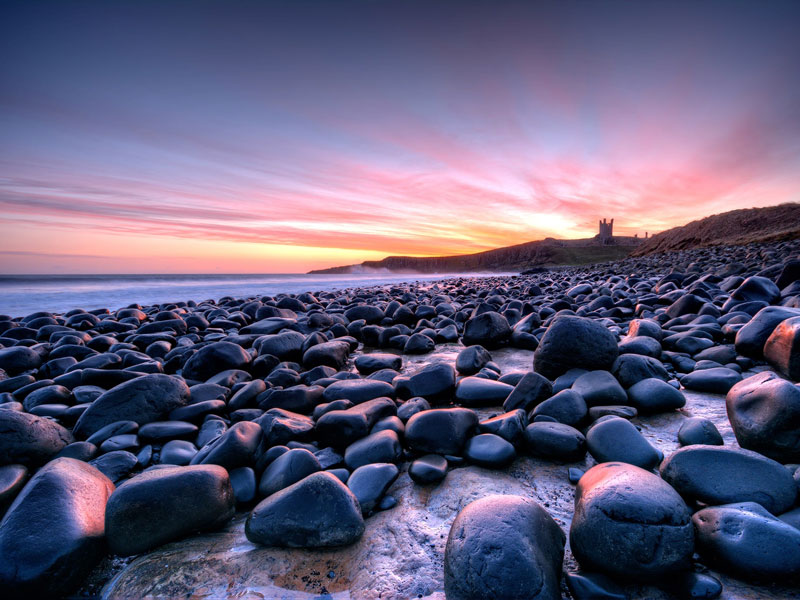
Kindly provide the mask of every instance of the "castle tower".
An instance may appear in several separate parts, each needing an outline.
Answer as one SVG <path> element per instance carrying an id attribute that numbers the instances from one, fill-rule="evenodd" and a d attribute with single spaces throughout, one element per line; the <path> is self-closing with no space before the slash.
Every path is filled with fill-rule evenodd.
<path id="1" fill-rule="evenodd" d="M 610 222 L 607 222 L 606 219 L 599 221 L 599 236 L 600 242 L 604 245 L 608 245 L 612 243 L 613 235 L 613 227 L 614 219 L 612 218 Z"/>

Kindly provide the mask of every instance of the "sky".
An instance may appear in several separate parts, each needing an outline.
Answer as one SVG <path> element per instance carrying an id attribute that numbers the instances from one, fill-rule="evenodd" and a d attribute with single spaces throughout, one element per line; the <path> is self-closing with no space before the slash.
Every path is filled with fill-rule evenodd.
<path id="1" fill-rule="evenodd" d="M 296 272 L 399 255 L 464 254 L 547 237 L 570 238 L 594 236 L 599 218 L 615 218 L 615 234 L 643 236 L 726 210 L 800 201 L 800 2 L 448 2 L 336 1 L 254 2 L 231 1 L 3 2 L 0 10 L 0 273 L 267 273 Z"/>

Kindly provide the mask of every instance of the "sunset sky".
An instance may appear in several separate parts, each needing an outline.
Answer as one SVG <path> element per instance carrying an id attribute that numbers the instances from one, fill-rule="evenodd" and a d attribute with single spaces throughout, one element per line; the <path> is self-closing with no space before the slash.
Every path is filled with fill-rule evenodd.
<path id="1" fill-rule="evenodd" d="M 615 234 L 644 235 L 722 211 L 800 200 L 800 2 L 465 2 L 164 2 L 1 2 L 0 22 L 0 273 L 296 272 L 401 254 L 422 255 L 463 254 L 551 236 L 565 238 L 594 236 L 599 218 L 615 218 Z"/>

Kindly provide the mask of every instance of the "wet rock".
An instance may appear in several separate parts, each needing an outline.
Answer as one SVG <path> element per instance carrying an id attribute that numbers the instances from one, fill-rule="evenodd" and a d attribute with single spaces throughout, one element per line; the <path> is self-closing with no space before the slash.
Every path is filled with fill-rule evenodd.
<path id="1" fill-rule="evenodd" d="M 510 464 L 516 457 L 516 452 L 514 447 L 511 443 L 499 436 L 491 433 L 484 433 L 472 437 L 468 440 L 464 449 L 464 457 L 471 462 L 480 466 L 487 468 L 502 468 Z"/>
<path id="2" fill-rule="evenodd" d="M 467 407 L 475 407 L 498 406 L 503 405 L 508 396 L 515 388 L 504 383 L 480 377 L 465 377 L 458 382 L 455 392 L 455 400 L 460 404 Z"/>
<path id="3" fill-rule="evenodd" d="M 341 399 L 346 399 L 356 405 L 378 398 L 386 397 L 390 398 L 394 398 L 394 388 L 389 384 L 383 381 L 363 379 L 350 379 L 348 380 L 338 381 L 327 386 L 324 391 L 323 397 L 326 402 L 330 402 Z"/>
<path id="4" fill-rule="evenodd" d="M 262 429 L 265 443 L 269 446 L 282 445 L 295 440 L 301 441 L 310 439 L 315 425 L 312 419 L 306 416 L 279 409 L 270 409 L 255 421 Z"/>
<path id="5" fill-rule="evenodd" d="M 572 368 L 577 367 L 593 370 L 610 370 L 618 354 L 617 342 L 607 328 L 596 321 L 586 318 L 566 315 L 555 318 L 550 324 L 534 354 L 534 371 L 552 380 Z"/>
<path id="6" fill-rule="evenodd" d="M 581 423 L 588 416 L 588 409 L 586 403 L 578 392 L 568 389 L 559 392 L 536 406 L 531 414 L 531 418 L 535 418 L 538 416 L 548 416 L 553 418 L 560 423 L 574 427 Z"/>
<path id="7" fill-rule="evenodd" d="M 393 401 L 388 398 L 375 398 L 346 410 L 336 410 L 328 412 L 321 416 L 316 424 L 316 436 L 321 443 L 339 448 L 343 448 L 368 435 L 374 425 L 383 418 L 396 415 L 397 410 Z"/>
<path id="8" fill-rule="evenodd" d="M 8 508 L 22 488 L 28 477 L 28 470 L 24 465 L 11 465 L 0 466 L 0 520 Z"/>
<path id="9" fill-rule="evenodd" d="M 774 330 L 767 340 L 764 346 L 764 357 L 776 370 L 795 381 L 800 381 L 800 315 L 781 322 Z"/>
<path id="10" fill-rule="evenodd" d="M 570 531 L 570 544 L 572 551 L 582 568 L 603 573 L 626 580 L 648 580 L 683 570 L 689 566 L 694 547 L 694 533 L 691 521 L 691 512 L 676 491 L 658 476 L 632 465 L 612 462 L 598 465 L 586 472 L 579 482 L 575 494 L 575 511 Z"/>
<path id="11" fill-rule="evenodd" d="M 6 348 L 0 348 L 0 368 L 12 377 L 23 373 L 29 371 L 37 369 L 41 366 L 42 362 L 41 356 L 36 352 L 30 348 L 23 346 L 13 346 Z"/>
<path id="12" fill-rule="evenodd" d="M 660 463 L 662 457 L 656 448 L 654 448 L 630 422 L 623 418 L 617 417 L 609 417 L 593 425 L 586 434 L 587 447 L 592 456 L 600 463 L 617 461 L 627 463 L 645 469 L 652 469 Z"/>
<path id="13" fill-rule="evenodd" d="M 402 357 L 394 354 L 378 353 L 371 353 L 358 356 L 355 360 L 355 366 L 359 373 L 366 375 L 385 369 L 391 369 L 396 371 L 400 371 L 402 367 Z"/>
<path id="14" fill-rule="evenodd" d="M 426 365 L 412 376 L 402 376 L 395 378 L 394 383 L 398 398 L 405 399 L 416 397 L 422 397 L 433 403 L 448 402 L 452 397 L 455 389 L 456 379 L 455 369 L 447 363 L 439 362 Z"/>
<path id="15" fill-rule="evenodd" d="M 672 575 L 666 585 L 666 589 L 679 598 L 696 599 L 701 600 L 712 600 L 719 597 L 723 590 L 721 582 L 714 577 L 703 573 L 691 572 L 685 572 L 685 573 Z"/>
<path id="16" fill-rule="evenodd" d="M 741 449 L 702 445 L 683 447 L 667 457 L 660 468 L 662 478 L 686 498 L 715 505 L 737 502 L 757 502 L 773 514 L 780 514 L 793 506 L 798 492 L 791 473 L 780 464 L 755 452 Z"/>
<path id="17" fill-rule="evenodd" d="M 245 532 L 249 541 L 263 545 L 299 548 L 317 548 L 352 544 L 362 536 L 365 527 L 359 503 L 351 491 L 335 476 L 326 471 L 313 474 L 267 498 L 257 505 L 246 521 Z"/>
<path id="18" fill-rule="evenodd" d="M 193 458 L 197 455 L 198 451 L 197 447 L 191 442 L 184 440 L 172 440 L 164 444 L 160 453 L 159 463 L 180 466 L 185 466 L 190 464 Z"/>
<path id="19" fill-rule="evenodd" d="M 552 395 L 553 389 L 551 382 L 543 376 L 534 372 L 527 372 L 514 387 L 513 391 L 509 395 L 503 404 L 503 408 L 507 412 L 518 409 L 530 411 Z"/>
<path id="20" fill-rule="evenodd" d="M 777 326 L 785 320 L 794 317 L 800 316 L 800 309 L 775 306 L 770 306 L 762 309 L 747 323 L 737 331 L 735 339 L 735 349 L 738 354 L 756 359 L 762 358 L 765 343 Z"/>
<path id="21" fill-rule="evenodd" d="M 780 462 L 800 462 L 800 391 L 798 387 L 770 372 L 765 372 L 745 379 L 731 388 L 726 397 L 726 405 L 728 418 L 739 445 L 744 448 L 753 450 Z"/>
<path id="22" fill-rule="evenodd" d="M 333 340 L 334 341 L 324 342 L 311 347 L 303 355 L 303 364 L 307 369 L 322 365 L 331 367 L 337 369 L 341 369 L 345 364 L 350 352 L 350 345 L 347 341 Z"/>
<path id="23" fill-rule="evenodd" d="M 410 465 L 408 471 L 410 477 L 416 483 L 422 485 L 437 483 L 445 479 L 447 472 L 448 463 L 444 457 L 434 454 L 427 454 L 413 461 Z"/>
<path id="24" fill-rule="evenodd" d="M 684 420 L 678 432 L 678 440 L 681 446 L 700 445 L 711 445 L 722 446 L 724 443 L 723 439 L 713 422 L 708 419 L 697 417 L 692 417 Z"/>
<path id="25" fill-rule="evenodd" d="M 69 458 L 57 458 L 40 469 L 21 491 L 0 524 L 0 586 L 7 595 L 26 597 L 41 595 L 48 597 L 60 596 L 74 589 L 102 557 L 105 550 L 105 504 L 115 488 L 110 480 L 96 469 L 82 462 Z"/>
<path id="26" fill-rule="evenodd" d="M 403 347 L 403 354 L 425 354 L 435 350 L 435 341 L 422 333 L 416 333 L 410 336 Z"/>
<path id="27" fill-rule="evenodd" d="M 110 551 L 122 557 L 141 553 L 199 530 L 214 529 L 221 526 L 233 516 L 235 500 L 227 471 L 218 465 L 196 465 L 181 467 L 169 467 L 141 473 L 118 488 L 111 496 L 106 507 L 106 535 Z"/>
<path id="28" fill-rule="evenodd" d="M 483 346 L 478 345 L 474 345 L 463 349 L 459 353 L 456 359 L 456 369 L 459 374 L 467 376 L 473 375 L 479 372 L 486 364 L 492 360 L 491 355 Z"/>
<path id="29" fill-rule="evenodd" d="M 246 370 L 252 360 L 250 355 L 240 346 L 231 342 L 219 341 L 210 344 L 201 348 L 189 358 L 183 368 L 182 375 L 187 379 L 205 381 L 217 374 L 230 369 Z"/>
<path id="30" fill-rule="evenodd" d="M 478 423 L 478 417 L 473 411 L 465 408 L 450 408 L 448 409 L 434 409 L 418 413 L 412 416 L 406 424 L 405 440 L 409 447 L 416 452 L 446 455 L 460 455 L 466 441 Z"/>
<path id="31" fill-rule="evenodd" d="M 541 600 L 559 600 L 561 567 L 564 554 L 565 535 L 544 508 L 533 500 L 519 496 L 491 495 L 468 504 L 460 511 L 450 530 L 444 556 L 444 581 L 446 597 L 453 600 L 509 598 L 527 598 Z"/>
<path id="32" fill-rule="evenodd" d="M 465 346 L 480 345 L 486 348 L 491 349 L 499 347 L 506 344 L 512 332 L 509 324 L 506 318 L 502 315 L 493 311 L 488 311 L 469 319 L 465 324 L 464 332 L 462 340 Z"/>
<path id="33" fill-rule="evenodd" d="M 42 465 L 58 454 L 61 450 L 73 441 L 72 436 L 68 430 L 49 419 L 13 410 L 0 410 L 0 465 L 19 464 L 31 467 L 37 467 Z"/>
<path id="34" fill-rule="evenodd" d="M 499 436 L 511 443 L 516 444 L 522 437 L 524 430 L 528 423 L 528 419 L 524 410 L 518 409 L 484 420 L 479 423 L 478 428 L 481 433 L 491 433 Z"/>
<path id="35" fill-rule="evenodd" d="M 669 375 L 660 361 L 651 357 L 634 354 L 623 354 L 618 357 L 612 366 L 611 371 L 614 376 L 625 389 L 629 388 L 639 381 L 650 378 L 656 378 L 665 381 L 669 381 Z"/>
<path id="36" fill-rule="evenodd" d="M 363 465 L 354 470 L 348 479 L 347 486 L 356 498 L 363 514 L 367 515 L 373 512 L 380 502 L 386 492 L 399 475 L 399 471 L 396 465 L 389 463 L 375 463 Z"/>
<path id="37" fill-rule="evenodd" d="M 627 403 L 628 399 L 625 391 L 615 378 L 610 372 L 606 371 L 595 370 L 584 374 L 578 377 L 572 385 L 572 390 L 580 394 L 588 407 L 602 405 L 614 405 Z"/>
<path id="38" fill-rule="evenodd" d="M 138 436 L 141 441 L 146 443 L 155 442 L 161 442 L 174 439 L 189 439 L 195 437 L 198 432 L 198 427 L 191 423 L 180 421 L 162 421 L 148 423 L 138 429 Z"/>
<path id="39" fill-rule="evenodd" d="M 686 375 L 680 380 L 682 385 L 688 389 L 703 392 L 721 394 L 726 394 L 734 385 L 742 380 L 741 374 L 731 369 L 723 367 L 716 367 L 692 372 Z"/>
<path id="40" fill-rule="evenodd" d="M 402 454 L 402 449 L 398 435 L 394 430 L 383 430 L 371 434 L 349 445 L 346 450 L 344 456 L 345 463 L 349 469 L 354 470 L 364 465 L 374 463 L 393 463 L 398 461 Z"/>
<path id="41" fill-rule="evenodd" d="M 271 462 L 262 475 L 258 489 L 261 496 L 267 497 L 296 483 L 311 474 L 323 470 L 316 456 L 306 449 L 296 448 L 287 451 Z"/>
<path id="42" fill-rule="evenodd" d="M 92 460 L 88 463 L 108 477 L 113 482 L 118 483 L 132 473 L 138 464 L 138 460 L 135 454 L 124 450 L 119 450 L 106 453 Z"/>
<path id="43" fill-rule="evenodd" d="M 86 439 L 101 428 L 111 423 L 122 420 L 132 420 L 141 425 L 162 419 L 172 411 L 187 404 L 190 396 L 189 387 L 180 379 L 164 374 L 152 374 L 133 379 L 116 386 L 104 393 L 91 404 L 78 420 L 73 429 L 73 433 L 77 439 Z"/>
<path id="44" fill-rule="evenodd" d="M 697 536 L 697 547 L 701 557 L 720 568 L 748 580 L 777 580 L 796 579 L 800 572 L 800 531 L 778 519 L 759 504 L 747 502 L 710 507 L 699 511 L 692 517 Z"/>
<path id="45" fill-rule="evenodd" d="M 582 433 L 573 427 L 561 423 L 541 422 L 534 422 L 527 426 L 524 434 L 525 446 L 531 454 L 544 458 L 561 462 L 575 462 L 583 459 L 587 450 L 586 439 Z"/>
<path id="46" fill-rule="evenodd" d="M 675 410 L 683 407 L 687 403 L 684 395 L 678 390 L 660 379 L 649 378 L 640 381 L 630 387 L 627 391 L 628 402 L 637 409 L 639 414 L 647 415 Z"/>

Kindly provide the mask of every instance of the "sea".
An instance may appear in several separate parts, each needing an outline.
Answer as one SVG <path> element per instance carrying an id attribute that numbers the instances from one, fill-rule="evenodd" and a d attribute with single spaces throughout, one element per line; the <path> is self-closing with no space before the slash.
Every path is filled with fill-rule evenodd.
<path id="1" fill-rule="evenodd" d="M 74 309 L 91 310 L 105 308 L 113 311 L 133 304 L 148 305 L 182 301 L 218 300 L 227 296 L 238 298 L 261 296 L 274 296 L 280 293 L 298 293 L 335 290 L 419 281 L 431 282 L 457 276 L 481 277 L 498 276 L 502 273 L 436 274 L 399 274 L 383 273 L 338 275 L 318 274 L 232 274 L 93 275 L 0 275 L 0 314 L 17 318 L 39 311 L 44 311 L 62 314 Z"/>

